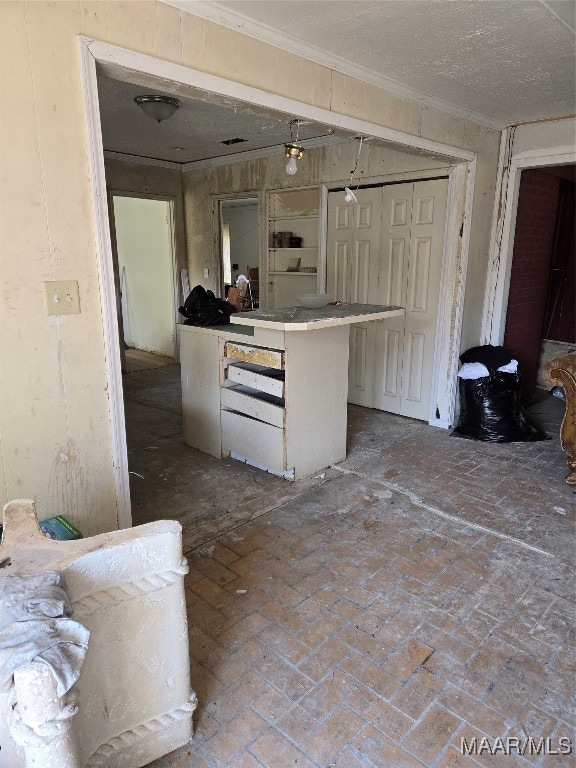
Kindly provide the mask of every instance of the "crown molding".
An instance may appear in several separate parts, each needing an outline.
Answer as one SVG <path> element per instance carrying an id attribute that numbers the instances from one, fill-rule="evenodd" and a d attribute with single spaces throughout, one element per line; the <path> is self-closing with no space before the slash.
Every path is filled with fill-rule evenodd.
<path id="1" fill-rule="evenodd" d="M 103 154 L 104 154 L 105 159 L 113 160 L 117 160 L 132 164 L 141 164 L 149 166 L 159 167 L 176 170 L 182 170 L 183 164 L 177 162 L 169 161 L 148 157 L 126 153 L 105 150 Z"/>
<path id="2" fill-rule="evenodd" d="M 116 160 L 135 165 L 144 165 L 158 167 L 187 172 L 205 169 L 242 162 L 252 161 L 284 154 L 284 144 L 280 144 L 269 147 L 255 150 L 251 150 L 195 161 L 181 163 L 126 153 L 105 150 L 103 154 L 106 160 Z M 309 149 L 351 141 L 354 137 L 325 136 L 300 141 L 297 143 L 305 149 Z"/>
<path id="3" fill-rule="evenodd" d="M 572 3 L 565 2 L 565 0 L 540 0 L 540 2 L 544 7 L 573 33 L 576 32 L 574 8 L 574 4 Z"/>
<path id="4" fill-rule="evenodd" d="M 466 109 L 447 101 L 435 97 L 386 77 L 366 68 L 307 44 L 287 33 L 281 33 L 267 25 L 258 23 L 241 14 L 203 0 L 159 0 L 159 2 L 233 30 L 348 76 L 424 106 L 500 131 L 507 127 L 502 123 L 485 115 Z"/>

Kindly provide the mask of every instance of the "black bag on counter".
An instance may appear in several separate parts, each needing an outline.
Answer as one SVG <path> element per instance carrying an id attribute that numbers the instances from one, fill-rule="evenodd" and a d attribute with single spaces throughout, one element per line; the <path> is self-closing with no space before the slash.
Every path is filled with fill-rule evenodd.
<path id="1" fill-rule="evenodd" d="M 188 296 L 183 306 L 179 307 L 179 311 L 186 319 L 183 324 L 195 326 L 212 326 L 225 325 L 230 323 L 230 315 L 237 310 L 228 302 L 217 298 L 211 290 L 206 291 L 201 285 L 197 285 L 192 290 Z"/>
<path id="2" fill-rule="evenodd" d="M 549 437 L 539 429 L 522 410 L 520 402 L 520 378 L 518 374 L 496 371 L 487 376 L 474 379 L 460 379 L 460 416 L 458 425 L 451 434 L 491 442 L 516 442 L 545 440 Z"/>

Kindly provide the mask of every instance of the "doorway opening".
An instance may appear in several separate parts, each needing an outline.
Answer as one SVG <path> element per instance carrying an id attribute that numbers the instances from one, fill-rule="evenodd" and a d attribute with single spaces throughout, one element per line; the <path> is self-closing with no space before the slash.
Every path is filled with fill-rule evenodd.
<path id="1" fill-rule="evenodd" d="M 122 314 L 122 333 L 125 347 L 175 359 L 174 249 L 173 240 L 172 201 L 113 194 L 113 205 L 116 251 L 118 263 L 119 286 Z"/>
<path id="2" fill-rule="evenodd" d="M 111 218 L 114 266 L 119 312 L 119 330 L 123 372 L 174 363 L 177 357 L 176 340 L 176 296 L 173 200 L 128 195 L 114 192 L 112 196 Z"/>
<path id="3" fill-rule="evenodd" d="M 244 111 L 247 105 L 266 114 L 271 111 L 284 117 L 295 115 L 349 134 L 371 136 L 382 146 L 392 146 L 409 154 L 424 154 L 452 165 L 449 187 L 444 290 L 441 305 L 445 308 L 439 318 L 434 370 L 435 392 L 435 425 L 444 426 L 451 424 L 455 404 L 454 381 L 456 367 L 454 351 L 458 348 L 461 329 L 461 308 L 464 296 L 471 216 L 465 215 L 472 203 L 475 185 L 476 157 L 473 152 L 410 134 L 263 91 L 164 60 L 159 60 L 88 38 L 81 38 L 81 59 L 93 203 L 96 231 L 97 251 L 109 397 L 109 414 L 112 436 L 112 453 L 116 485 L 119 525 L 130 525 L 130 502 L 124 413 L 122 406 L 122 391 L 116 306 L 106 201 L 105 178 L 97 77 L 97 66 L 106 75 L 122 81 L 155 83 L 161 77 L 164 88 L 181 97 L 199 97 L 201 101 L 240 105 Z M 195 271 L 192 279 L 198 279 L 201 254 L 189 254 L 189 267 Z M 189 232 L 188 243 L 202 244 L 202 236 L 191 238 Z"/>
<path id="4" fill-rule="evenodd" d="M 514 353 L 522 373 L 522 398 L 525 404 L 538 397 L 538 389 L 550 389 L 542 377 L 542 369 L 548 360 L 576 349 L 576 270 L 574 214 L 576 195 L 576 165 L 557 165 L 526 169 L 521 172 L 512 257 L 509 294 L 503 345 Z"/>

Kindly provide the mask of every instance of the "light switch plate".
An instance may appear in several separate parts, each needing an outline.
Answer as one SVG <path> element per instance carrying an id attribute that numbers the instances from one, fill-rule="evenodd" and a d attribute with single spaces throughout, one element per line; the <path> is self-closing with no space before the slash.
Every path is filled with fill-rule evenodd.
<path id="1" fill-rule="evenodd" d="M 69 281 L 45 281 L 44 285 L 47 315 L 54 315 L 73 314 L 80 313 L 80 306 L 78 282 L 74 280 Z"/>

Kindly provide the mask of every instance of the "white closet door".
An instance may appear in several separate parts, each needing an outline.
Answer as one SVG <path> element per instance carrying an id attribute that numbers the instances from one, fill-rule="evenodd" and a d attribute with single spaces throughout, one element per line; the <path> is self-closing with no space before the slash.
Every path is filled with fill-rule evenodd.
<path id="1" fill-rule="evenodd" d="M 381 323 L 376 340 L 376 374 L 374 407 L 425 421 L 430 419 L 430 401 L 432 390 L 436 332 L 441 275 L 443 260 L 448 179 L 414 182 L 409 229 L 400 223 L 404 202 L 394 187 L 384 187 L 382 259 L 380 278 L 382 303 L 398 303 L 387 299 L 400 294 L 399 279 L 402 283 L 404 293 L 401 305 L 407 308 L 403 324 Z"/>
<path id="2" fill-rule="evenodd" d="M 444 247 L 446 206 L 448 179 L 436 180 L 393 185 L 357 191 L 359 206 L 344 203 L 342 193 L 329 193 L 328 201 L 327 291 L 340 301 L 402 306 L 406 308 L 406 317 L 351 326 L 349 380 L 349 402 L 429 421 L 439 293 Z"/>
<path id="3" fill-rule="evenodd" d="M 345 204 L 343 193 L 329 193 L 328 200 L 327 281 L 327 292 L 337 300 L 351 303 L 378 304 L 378 278 L 380 254 L 381 218 L 381 188 L 357 190 L 358 205 Z M 349 401 L 359 405 L 372 406 L 374 395 L 374 365 L 375 323 L 353 324 L 350 328 Z"/>
<path id="4" fill-rule="evenodd" d="M 381 238 L 378 304 L 407 307 L 408 281 L 408 269 L 411 241 L 412 204 L 414 188 L 414 183 L 408 183 L 382 187 L 382 234 Z M 405 329 L 405 317 L 396 317 L 383 322 L 374 323 L 375 329 L 374 397 L 372 407 L 400 414 L 402 413 L 402 381 Z"/>

